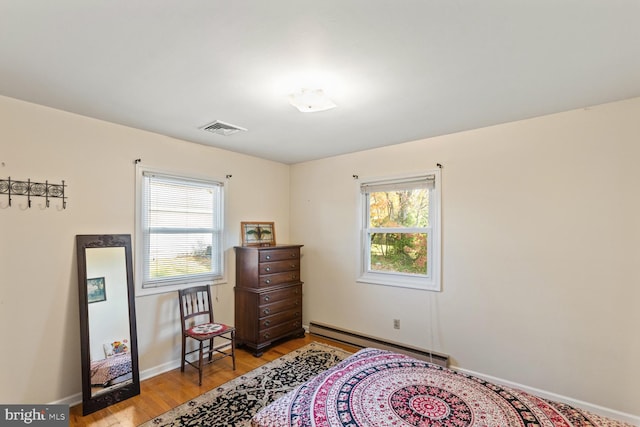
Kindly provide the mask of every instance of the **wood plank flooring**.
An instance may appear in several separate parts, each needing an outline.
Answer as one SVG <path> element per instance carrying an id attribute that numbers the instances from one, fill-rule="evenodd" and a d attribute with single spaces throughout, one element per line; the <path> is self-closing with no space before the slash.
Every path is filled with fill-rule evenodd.
<path id="1" fill-rule="evenodd" d="M 81 405 L 70 407 L 69 426 L 93 426 L 97 427 L 116 426 L 137 426 L 193 398 L 258 367 L 314 341 L 326 343 L 353 352 L 359 349 L 319 337 L 307 334 L 304 338 L 294 339 L 277 344 L 265 351 L 261 357 L 257 358 L 242 348 L 236 350 L 236 371 L 231 370 L 231 359 L 227 358 L 207 366 L 203 374 L 203 386 L 197 386 L 198 379 L 196 370 L 187 366 L 183 374 L 178 368 L 141 382 L 141 394 L 132 398 L 91 414 L 83 417 Z"/>

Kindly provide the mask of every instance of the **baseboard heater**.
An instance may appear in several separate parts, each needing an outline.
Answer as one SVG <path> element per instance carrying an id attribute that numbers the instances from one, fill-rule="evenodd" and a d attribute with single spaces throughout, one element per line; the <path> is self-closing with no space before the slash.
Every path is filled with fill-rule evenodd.
<path id="1" fill-rule="evenodd" d="M 373 347 L 397 352 L 446 367 L 448 366 L 449 356 L 447 355 L 394 342 L 335 327 L 330 325 L 312 321 L 309 325 L 309 333 L 357 347 Z"/>

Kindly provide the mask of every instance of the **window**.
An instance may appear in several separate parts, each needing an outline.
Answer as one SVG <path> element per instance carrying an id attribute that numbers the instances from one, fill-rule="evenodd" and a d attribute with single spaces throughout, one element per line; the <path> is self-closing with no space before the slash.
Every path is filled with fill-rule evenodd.
<path id="1" fill-rule="evenodd" d="M 223 247 L 222 243 L 223 231 L 223 183 L 177 176 L 140 169 L 138 176 L 138 200 L 136 250 L 136 276 L 142 288 L 170 287 L 162 290 L 173 290 L 184 284 L 198 282 L 210 282 L 223 277 Z"/>
<path id="2" fill-rule="evenodd" d="M 440 171 L 436 170 L 422 175 L 391 179 L 362 182 L 360 188 L 362 203 L 362 228 L 361 273 L 358 281 L 370 283 L 440 291 Z"/>

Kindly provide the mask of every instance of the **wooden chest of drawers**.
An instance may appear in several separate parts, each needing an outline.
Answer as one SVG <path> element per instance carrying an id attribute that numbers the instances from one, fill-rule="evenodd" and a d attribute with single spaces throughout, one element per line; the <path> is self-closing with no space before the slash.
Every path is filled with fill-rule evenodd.
<path id="1" fill-rule="evenodd" d="M 279 245 L 268 247 L 235 247 L 236 261 L 235 312 L 236 341 L 237 345 L 244 345 L 252 349 L 256 357 L 262 355 L 264 349 L 276 340 L 296 336 L 304 336 L 305 331 L 302 327 L 302 282 L 300 278 L 300 249 L 303 245 Z"/>

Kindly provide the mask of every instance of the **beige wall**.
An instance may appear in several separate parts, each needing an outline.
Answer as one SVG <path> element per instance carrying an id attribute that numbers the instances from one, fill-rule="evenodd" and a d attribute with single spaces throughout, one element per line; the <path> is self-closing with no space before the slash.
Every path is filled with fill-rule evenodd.
<path id="1" fill-rule="evenodd" d="M 466 369 L 631 414 L 640 414 L 640 189 L 640 98 L 626 101 L 295 165 L 291 174 L 291 239 L 305 244 L 303 263 L 305 324 L 312 320 L 451 354 L 453 364 Z M 435 168 L 437 163 L 442 163 L 443 239 L 443 292 L 437 293 L 357 283 L 357 183 L 352 176 L 369 177 Z M 401 330 L 393 330 L 393 318 L 401 319 Z"/>
<path id="2" fill-rule="evenodd" d="M 67 210 L 62 210 L 58 201 L 52 201 L 49 209 L 43 209 L 44 200 L 34 199 L 32 209 L 26 209 L 26 198 L 14 197 L 13 206 L 9 208 L 5 197 L 0 197 L 0 318 L 2 346 L 2 363 L 0 367 L 0 403 L 49 403 L 77 395 L 81 389 L 77 272 L 75 245 L 75 234 L 134 233 L 134 159 L 141 158 L 145 165 L 215 177 L 234 176 L 228 181 L 226 219 L 228 229 L 226 244 L 229 283 L 213 287 L 218 294 L 216 309 L 220 321 L 233 322 L 233 286 L 234 280 L 232 247 L 238 244 L 240 220 L 275 220 L 278 240 L 288 242 L 289 204 L 289 166 L 177 140 L 6 98 L 0 96 L 0 177 L 7 179 L 59 182 L 65 179 L 69 199 Z M 155 369 L 179 360 L 180 349 L 177 296 L 173 293 L 136 298 L 141 371 Z"/>

